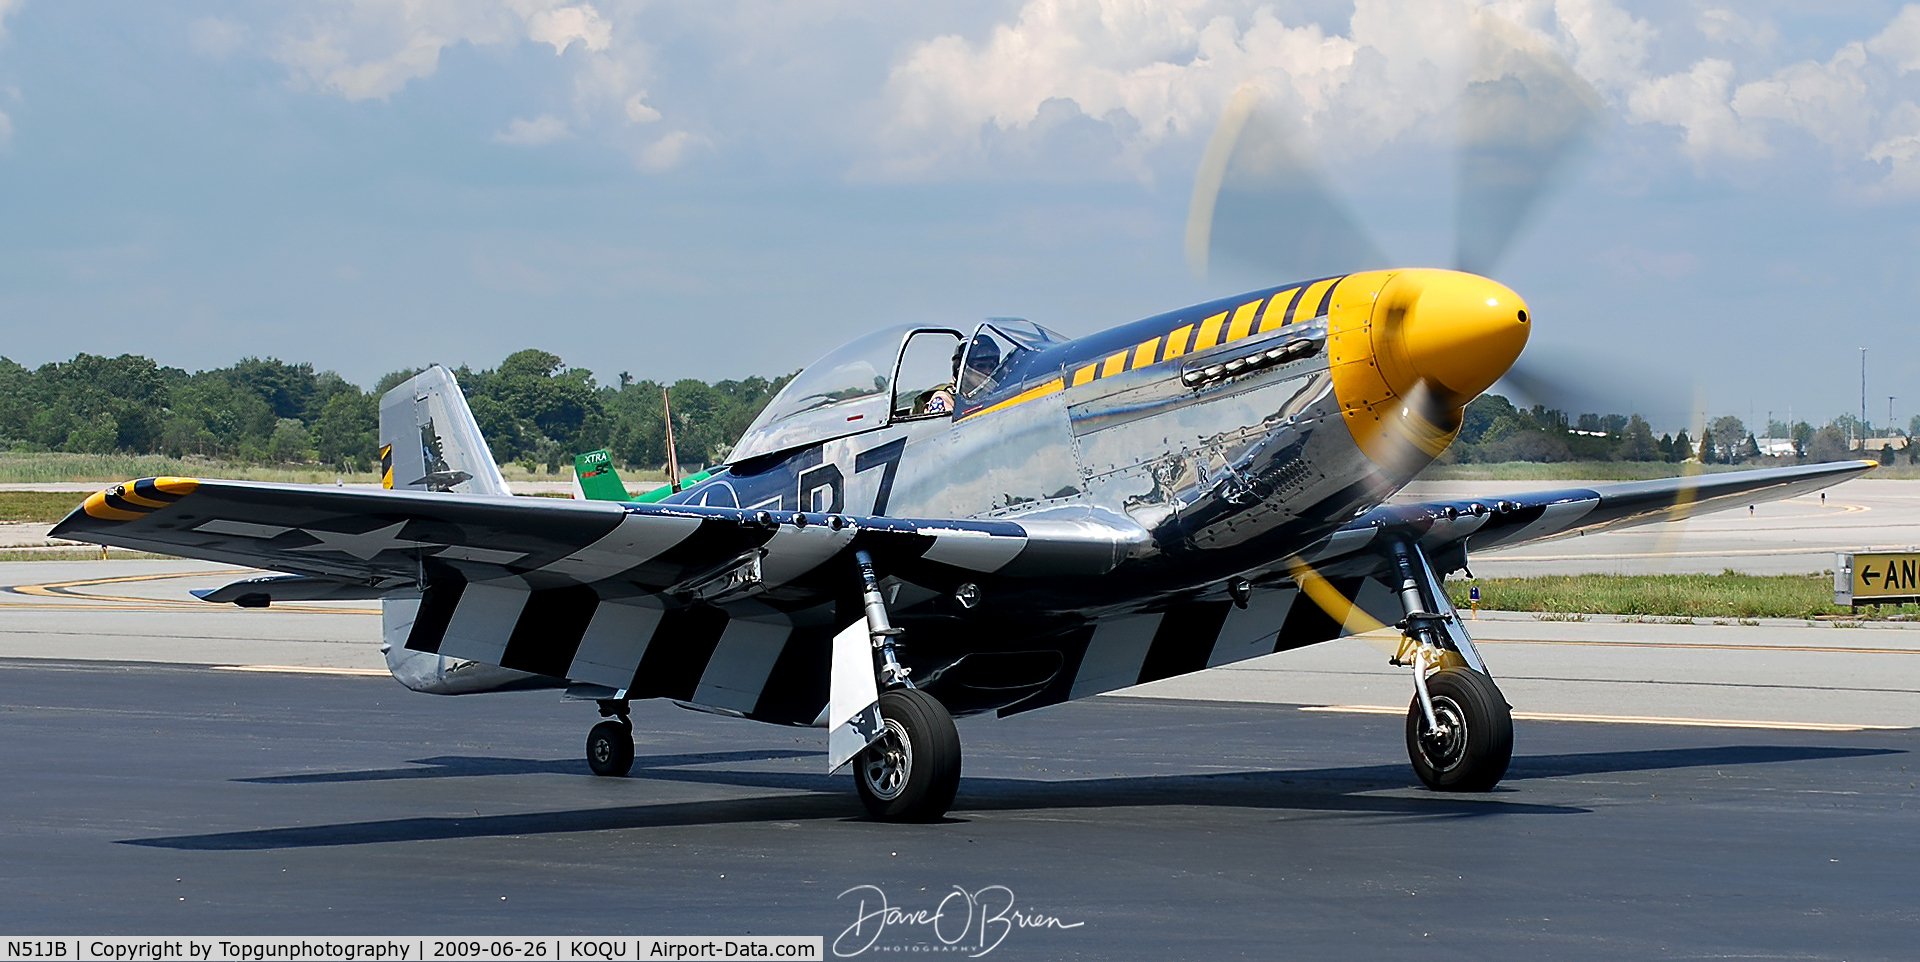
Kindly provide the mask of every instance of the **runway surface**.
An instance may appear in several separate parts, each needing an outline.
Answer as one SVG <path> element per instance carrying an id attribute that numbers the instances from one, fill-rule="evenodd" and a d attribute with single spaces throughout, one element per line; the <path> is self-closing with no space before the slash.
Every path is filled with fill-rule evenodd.
<path id="1" fill-rule="evenodd" d="M 1917 929 L 1911 868 L 1920 854 L 1912 731 L 1813 732 L 1526 723 L 1504 788 L 1485 796 L 1442 796 L 1412 786 L 1399 718 L 1149 699 L 1097 699 L 1006 720 L 962 720 L 968 769 L 952 819 L 940 825 L 896 826 L 862 820 L 848 777 L 824 777 L 816 733 L 733 722 L 652 703 L 637 707 L 641 762 L 630 779 L 594 779 L 575 754 L 592 711 L 543 691 L 467 699 L 417 697 L 382 679 L 92 663 L 11 662 L 0 673 L 7 856 L 0 864 L 0 926 L 13 933 L 746 933 L 838 935 L 855 921 L 854 886 L 875 886 L 893 906 L 932 910 L 948 891 L 1005 886 L 1018 909 L 1080 927 L 1012 930 L 991 954 L 1003 958 L 1495 958 L 1910 958 Z M 879 933 L 874 954 L 934 943 L 931 932 L 895 926 Z"/>
<path id="2" fill-rule="evenodd" d="M 741 723 L 652 703 L 638 706 L 641 763 L 631 779 L 593 779 L 578 756 L 594 711 L 548 691 L 447 699 L 406 692 L 384 675 L 375 609 L 365 602 L 245 609 L 202 604 L 186 593 L 254 574 L 192 561 L 0 563 L 0 803 L 9 816 L 0 876 L 0 927 L 10 933 L 509 934 L 821 934 L 831 943 L 855 921 L 858 899 L 931 912 L 956 885 L 1074 927 L 1013 929 L 989 955 L 1000 958 L 1573 958 L 1912 958 L 1920 917 L 1911 897 L 1916 850 L 1915 725 L 1920 723 L 1920 625 L 1559 623 L 1491 612 L 1469 626 L 1519 717 L 1515 765 L 1497 793 L 1452 798 L 1418 788 L 1406 764 L 1402 724 L 1411 682 L 1365 637 L 1316 646 L 1008 719 L 962 719 L 967 771 L 952 820 L 935 826 L 889 826 L 863 820 L 849 778 L 823 776 L 820 732 Z M 1828 496 L 1694 521 L 1664 542 L 1630 531 L 1475 558 L 1478 575 L 1566 570 L 1818 570 L 1834 546 L 1920 542 L 1920 482 L 1853 482 Z M 942 946 L 928 929 L 868 926 L 841 946 L 877 955 Z M 943 932 L 978 953 L 979 919 L 959 899 Z"/>

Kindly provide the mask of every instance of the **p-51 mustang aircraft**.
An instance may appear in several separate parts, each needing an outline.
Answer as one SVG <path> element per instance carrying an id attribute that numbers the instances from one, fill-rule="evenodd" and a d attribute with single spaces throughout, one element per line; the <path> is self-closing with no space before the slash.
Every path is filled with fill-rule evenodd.
<path id="1" fill-rule="evenodd" d="M 1014 713 L 1324 641 L 1380 623 L 1400 626 L 1405 640 L 1395 661 L 1412 669 L 1406 741 L 1416 775 L 1433 790 L 1486 791 L 1502 778 L 1512 750 L 1510 710 L 1441 585 L 1475 551 L 1667 519 L 1809 492 L 1867 470 L 1865 461 L 1753 471 L 1494 498 L 1392 506 L 1383 503 L 1453 440 L 1465 405 L 1509 369 L 1529 338 L 1528 305 L 1503 285 L 1472 273 L 1409 268 L 1332 276 L 1197 305 L 1070 340 L 1031 322 L 994 318 L 971 331 L 912 326 L 878 331 L 832 352 L 792 380 L 739 439 L 728 462 L 666 496 L 617 501 L 512 498 L 452 376 L 437 366 L 385 394 L 380 410 L 384 491 L 158 477 L 93 494 L 55 529 L 54 536 L 282 571 L 203 595 L 247 607 L 297 600 L 380 599 L 389 668 L 409 689 L 450 695 L 555 685 L 600 707 L 586 750 L 593 772 L 621 776 L 633 761 L 629 702 L 650 697 L 756 721 L 827 728 L 829 771 L 851 762 L 864 806 L 882 820 L 931 820 L 949 810 L 962 772 L 954 715 Z"/>

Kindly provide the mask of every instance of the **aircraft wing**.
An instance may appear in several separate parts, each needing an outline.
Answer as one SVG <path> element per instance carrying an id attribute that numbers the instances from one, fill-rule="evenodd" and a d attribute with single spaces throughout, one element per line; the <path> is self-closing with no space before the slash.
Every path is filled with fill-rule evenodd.
<path id="1" fill-rule="evenodd" d="M 1355 520 L 1301 556 L 1310 566 L 1335 565 L 1338 569 L 1385 567 L 1384 557 L 1370 550 L 1384 536 L 1414 537 L 1441 571 L 1457 570 L 1467 551 L 1477 552 L 1631 526 L 1674 520 L 1809 493 L 1861 474 L 1877 465 L 1871 461 L 1849 461 L 1792 467 L 1730 472 L 1492 497 L 1381 506 Z"/>
<path id="2" fill-rule="evenodd" d="M 751 595 L 817 604 L 822 565 L 852 548 L 864 548 L 890 570 L 931 575 L 933 583 L 986 573 L 1017 577 L 1025 571 L 1096 575 L 1109 571 L 1145 540 L 1145 532 L 1095 517 L 1027 522 L 904 519 L 727 508 L 149 477 L 94 494 L 53 529 L 55 537 L 263 568 L 304 577 L 263 579 L 222 589 L 218 601 L 252 594 L 253 600 L 357 597 L 444 580 L 474 584 L 513 581 L 524 591 L 618 582 L 632 594 L 657 593 L 704 601 Z M 851 586 L 851 574 L 833 572 L 836 589 Z M 317 581 L 343 586 L 331 592 Z"/>

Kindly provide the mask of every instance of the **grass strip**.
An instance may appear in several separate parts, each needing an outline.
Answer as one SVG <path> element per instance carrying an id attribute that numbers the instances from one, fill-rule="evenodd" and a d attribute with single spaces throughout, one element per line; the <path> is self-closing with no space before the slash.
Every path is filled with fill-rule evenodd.
<path id="1" fill-rule="evenodd" d="M 29 547 L 25 548 L 0 548 L 0 562 L 93 561 L 108 560 L 117 561 L 140 560 L 183 560 L 174 556 L 117 548 L 111 549 L 104 560 L 100 547 L 48 548 Z"/>
<path id="2" fill-rule="evenodd" d="M 103 484 L 146 477 L 171 476 L 302 483 L 379 482 L 378 474 L 343 472 L 320 465 L 249 465 L 196 457 L 178 459 L 155 455 L 108 455 L 53 452 L 0 452 L 0 483 L 98 482 Z"/>
<path id="3" fill-rule="evenodd" d="M 1477 585 L 1481 592 L 1480 606 L 1484 609 L 1535 612 L 1551 615 L 1606 614 L 1629 616 L 1735 619 L 1772 618 L 1834 619 L 1911 618 L 1920 612 L 1914 605 L 1855 609 L 1833 605 L 1832 575 L 1750 575 L 1728 571 L 1719 574 L 1546 576 L 1449 581 L 1448 588 L 1457 608 L 1467 609 L 1469 585 Z"/>
<path id="4" fill-rule="evenodd" d="M 0 491 L 0 523 L 34 522 L 53 523 L 65 517 L 87 497 L 84 492 Z"/>
<path id="5" fill-rule="evenodd" d="M 1418 481 L 1619 481 L 1650 480 L 1702 473 L 1712 474 L 1766 468 L 1792 466 L 1795 462 L 1790 459 L 1762 459 L 1742 465 L 1687 465 L 1657 462 L 1571 461 L 1550 463 L 1522 462 L 1432 464 L 1417 476 Z M 1882 465 L 1864 476 L 1882 480 L 1920 479 L 1920 465 Z"/>

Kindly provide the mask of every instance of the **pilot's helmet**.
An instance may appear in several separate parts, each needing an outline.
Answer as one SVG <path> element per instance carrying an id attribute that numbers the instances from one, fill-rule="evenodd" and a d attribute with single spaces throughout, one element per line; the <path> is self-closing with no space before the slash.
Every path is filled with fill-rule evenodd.
<path id="1" fill-rule="evenodd" d="M 992 386 L 993 376 L 1001 364 L 1001 354 L 999 346 L 992 337 L 976 336 L 972 341 L 964 363 L 964 368 L 959 375 L 959 387 L 961 395 L 971 397 Z"/>
<path id="2" fill-rule="evenodd" d="M 990 375 L 1000 367 L 1001 354 L 999 346 L 992 337 L 975 337 L 973 341 L 972 351 L 968 354 L 966 364 L 969 369 L 983 375 Z"/>

